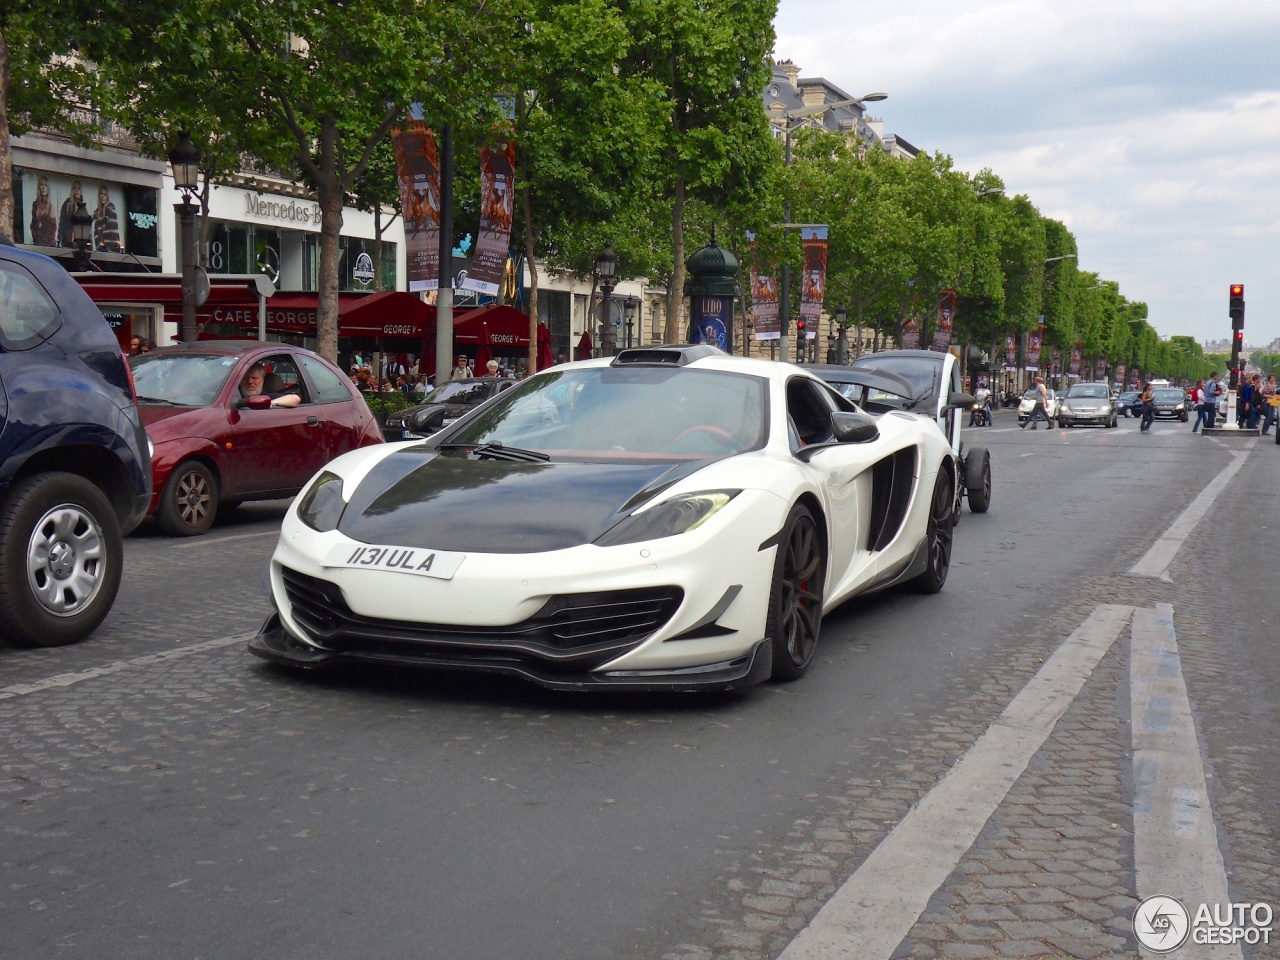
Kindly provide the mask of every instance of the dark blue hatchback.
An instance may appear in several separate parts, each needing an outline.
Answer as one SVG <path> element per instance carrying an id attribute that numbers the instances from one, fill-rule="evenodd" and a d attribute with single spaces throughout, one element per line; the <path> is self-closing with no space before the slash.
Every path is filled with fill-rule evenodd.
<path id="1" fill-rule="evenodd" d="M 120 584 L 124 537 L 143 519 L 152 493 L 148 440 L 138 415 L 129 368 L 102 313 L 63 268 L 47 257 L 0 243 L 0 637 L 21 646 L 54 646 L 78 641 L 94 630 L 109 612 Z"/>

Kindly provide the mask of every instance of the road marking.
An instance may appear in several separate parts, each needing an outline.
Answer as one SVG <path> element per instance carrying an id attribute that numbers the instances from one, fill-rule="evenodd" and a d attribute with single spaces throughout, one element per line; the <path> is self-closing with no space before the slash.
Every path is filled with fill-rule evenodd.
<path id="1" fill-rule="evenodd" d="M 974 841 L 1130 619 L 1132 606 L 1106 605 L 1100 606 L 1070 635 L 958 763 L 921 799 L 783 952 L 779 960 L 845 960 L 852 955 L 867 960 L 890 957 Z"/>
<path id="2" fill-rule="evenodd" d="M 29 683 L 16 684 L 0 688 L 0 700 L 29 695 L 52 689 L 63 689 L 85 681 L 107 676 L 134 668 L 154 665 L 238 644 L 245 644 L 255 634 L 245 633 L 202 642 L 163 652 L 115 662 L 73 673 L 59 674 Z"/>
<path id="3" fill-rule="evenodd" d="M 280 537 L 280 529 L 275 529 L 215 538 L 205 537 L 198 537 L 189 539 L 184 542 L 170 543 L 170 549 L 182 549 L 197 546 L 222 543 L 231 541 L 268 536 Z"/>
<path id="4" fill-rule="evenodd" d="M 1128 572 L 1132 576 L 1155 578 L 1168 582 L 1172 580 L 1166 571 L 1179 551 L 1212 506 L 1216 498 L 1235 474 L 1241 468 L 1249 453 L 1236 452 L 1233 457 L 1233 462 L 1215 477 Z"/>
<path id="5" fill-rule="evenodd" d="M 1194 722 L 1178 653 L 1172 605 L 1160 603 L 1152 609 L 1139 608 L 1133 617 L 1130 677 L 1134 786 L 1135 885 L 1139 900 L 1159 894 L 1178 898 L 1193 914 L 1199 904 L 1226 904 L 1230 902 L 1224 863 L 1218 843 Z M 1214 946 L 1187 944 L 1178 954 L 1193 960 L 1203 957 L 1241 958 L 1239 944 Z M 1143 949 L 1143 957 L 1156 956 Z"/>

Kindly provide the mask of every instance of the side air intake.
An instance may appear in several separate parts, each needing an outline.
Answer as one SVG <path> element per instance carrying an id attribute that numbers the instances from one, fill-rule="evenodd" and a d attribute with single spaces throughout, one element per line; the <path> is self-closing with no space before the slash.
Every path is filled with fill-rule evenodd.
<path id="1" fill-rule="evenodd" d="M 917 449 L 913 446 L 898 451 L 876 463 L 872 468 L 872 496 L 870 522 L 868 530 L 867 549 L 872 552 L 883 550 L 898 534 L 906 517 L 916 473 Z"/>

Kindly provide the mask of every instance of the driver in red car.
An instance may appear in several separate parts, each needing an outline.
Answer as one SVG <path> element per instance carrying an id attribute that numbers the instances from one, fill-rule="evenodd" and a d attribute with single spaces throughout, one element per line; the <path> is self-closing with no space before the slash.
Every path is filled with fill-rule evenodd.
<path id="1" fill-rule="evenodd" d="M 244 399 L 264 394 L 271 397 L 271 407 L 295 407 L 301 403 L 301 397 L 296 394 L 285 392 L 273 392 L 267 393 L 264 388 L 266 380 L 265 366 L 261 363 L 255 363 L 246 373 L 242 381 L 240 389 Z"/>

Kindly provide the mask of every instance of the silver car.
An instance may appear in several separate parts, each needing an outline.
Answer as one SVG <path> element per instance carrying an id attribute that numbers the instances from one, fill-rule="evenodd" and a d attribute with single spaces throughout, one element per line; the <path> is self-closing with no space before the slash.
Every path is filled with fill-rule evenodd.
<path id="1" fill-rule="evenodd" d="M 1099 383 L 1079 383 L 1071 386 L 1067 394 L 1061 401 L 1057 418 L 1058 425 L 1062 427 L 1089 424 L 1113 428 L 1117 426 L 1118 420 L 1117 408 L 1113 403 L 1107 385 Z"/>

